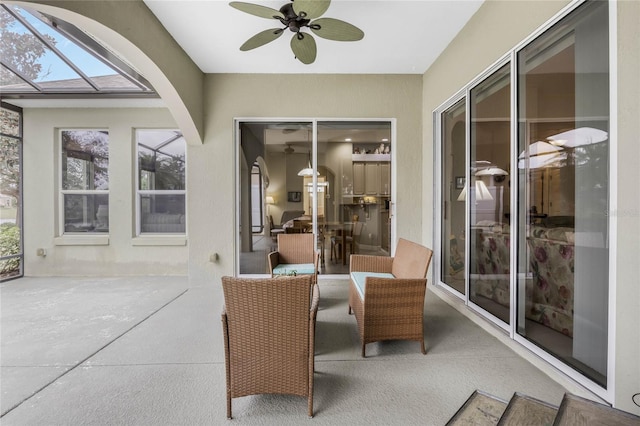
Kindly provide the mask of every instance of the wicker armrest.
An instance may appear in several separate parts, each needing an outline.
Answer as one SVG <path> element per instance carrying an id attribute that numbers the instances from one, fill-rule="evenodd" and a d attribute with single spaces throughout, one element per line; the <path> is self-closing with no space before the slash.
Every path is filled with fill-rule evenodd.
<path id="1" fill-rule="evenodd" d="M 365 300 L 372 296 L 388 293 L 391 298 L 405 293 L 412 293 L 417 297 L 425 293 L 422 289 L 426 290 L 426 278 L 394 278 L 366 277 Z M 415 295 L 415 289 L 418 289 L 418 293 Z"/>
<path id="2" fill-rule="evenodd" d="M 375 256 L 367 255 L 350 255 L 350 271 L 377 272 L 383 272 L 390 273 L 392 269 L 393 259 L 392 257 Z"/>
<path id="3" fill-rule="evenodd" d="M 277 251 L 273 251 L 268 254 L 269 271 L 272 275 L 274 269 L 279 263 L 279 254 Z"/>
<path id="4" fill-rule="evenodd" d="M 316 284 L 314 284 L 312 290 L 312 302 L 310 310 L 310 319 L 315 319 L 315 317 L 317 313 L 319 302 L 320 297 L 319 292 L 319 286 Z"/>

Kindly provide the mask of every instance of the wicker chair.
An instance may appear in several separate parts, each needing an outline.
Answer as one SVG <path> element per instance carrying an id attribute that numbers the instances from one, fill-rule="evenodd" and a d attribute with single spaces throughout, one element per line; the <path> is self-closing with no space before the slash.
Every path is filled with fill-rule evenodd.
<path id="1" fill-rule="evenodd" d="M 272 252 L 268 254 L 269 271 L 272 276 L 292 274 L 295 270 L 295 275 L 313 275 L 313 283 L 317 282 L 319 254 L 315 247 L 315 235 L 312 233 L 300 233 L 298 234 L 282 234 L 278 235 L 277 251 Z"/>
<path id="2" fill-rule="evenodd" d="M 421 342 L 422 353 L 426 354 L 424 339 L 423 318 L 426 287 L 426 276 L 432 256 L 432 250 L 404 239 L 399 239 L 394 257 L 359 255 L 351 255 L 350 262 L 349 314 L 355 313 L 362 349 L 361 355 L 365 358 L 365 348 L 367 343 L 388 340 L 415 340 Z"/>
<path id="3" fill-rule="evenodd" d="M 314 353 L 315 326 L 319 297 L 318 285 L 312 285 L 310 276 L 265 278 L 244 278 L 222 277 L 225 302 L 222 318 L 224 340 L 227 396 L 227 417 L 232 418 L 231 400 L 238 397 L 260 394 L 290 394 L 308 397 L 308 416 L 313 417 Z"/>

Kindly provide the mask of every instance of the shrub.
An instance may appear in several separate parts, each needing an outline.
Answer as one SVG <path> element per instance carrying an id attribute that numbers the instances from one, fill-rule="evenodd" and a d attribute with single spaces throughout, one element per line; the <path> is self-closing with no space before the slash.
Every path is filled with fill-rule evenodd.
<path id="1" fill-rule="evenodd" d="M 12 223 L 5 223 L 0 225 L 0 255 L 1 257 L 12 255 L 19 254 L 21 249 L 20 244 L 20 228 Z M 19 270 L 20 264 L 20 258 L 13 258 L 0 262 L 0 274 L 2 276 L 15 274 Z"/>

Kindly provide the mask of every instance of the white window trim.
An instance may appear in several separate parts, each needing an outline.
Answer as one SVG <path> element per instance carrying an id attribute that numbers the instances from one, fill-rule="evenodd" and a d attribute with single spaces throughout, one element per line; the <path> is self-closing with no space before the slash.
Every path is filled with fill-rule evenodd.
<path id="1" fill-rule="evenodd" d="M 72 128 L 57 128 L 57 135 L 56 148 L 58 153 L 57 174 L 58 210 L 57 208 L 58 222 L 57 237 L 54 238 L 54 245 L 109 245 L 109 236 L 110 228 L 108 232 L 65 232 L 64 196 L 69 194 L 86 195 L 106 195 L 109 197 L 110 190 L 69 190 L 63 189 L 63 176 L 62 159 L 63 155 L 62 132 L 69 131 L 82 131 L 105 132 L 109 134 L 108 128 Z"/>
<path id="2" fill-rule="evenodd" d="M 134 134 L 135 154 L 134 162 L 135 166 L 135 177 L 134 182 L 135 188 L 135 234 L 132 240 L 132 246 L 184 246 L 187 242 L 188 216 L 188 205 L 186 185 L 187 167 L 187 145 L 185 140 L 185 190 L 140 190 L 139 174 L 139 145 L 137 135 L 138 131 L 179 131 L 179 129 L 171 128 L 135 128 L 133 134 Z M 141 232 L 141 195 L 184 195 L 185 203 L 185 233 L 159 233 Z"/>

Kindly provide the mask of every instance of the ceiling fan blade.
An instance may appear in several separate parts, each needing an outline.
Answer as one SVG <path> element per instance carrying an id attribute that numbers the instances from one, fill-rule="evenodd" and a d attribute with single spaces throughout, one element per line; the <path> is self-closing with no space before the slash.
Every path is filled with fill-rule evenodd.
<path id="1" fill-rule="evenodd" d="M 248 39 L 240 48 L 241 51 L 247 51 L 259 47 L 268 43 L 278 38 L 282 35 L 284 31 L 279 28 L 273 28 L 261 32 Z"/>
<path id="2" fill-rule="evenodd" d="M 308 33 L 295 33 L 291 40 L 291 48 L 296 57 L 300 61 L 305 64 L 310 64 L 314 62 L 316 58 L 317 50 L 315 39 Z"/>
<path id="3" fill-rule="evenodd" d="M 325 13 L 329 6 L 332 0 L 293 0 L 293 8 L 296 14 L 297 15 L 306 19 L 314 19 L 320 16 Z"/>
<path id="4" fill-rule="evenodd" d="M 239 10 L 250 14 L 256 16 L 264 18 L 273 19 L 271 18 L 279 17 L 284 19 L 284 15 L 278 10 L 263 6 L 249 3 L 233 1 L 229 3 L 229 5 Z"/>
<path id="5" fill-rule="evenodd" d="M 364 32 L 353 25 L 341 20 L 330 18 L 321 18 L 311 22 L 310 27 L 315 34 L 323 38 L 338 41 L 356 41 L 361 40 L 364 36 Z"/>

